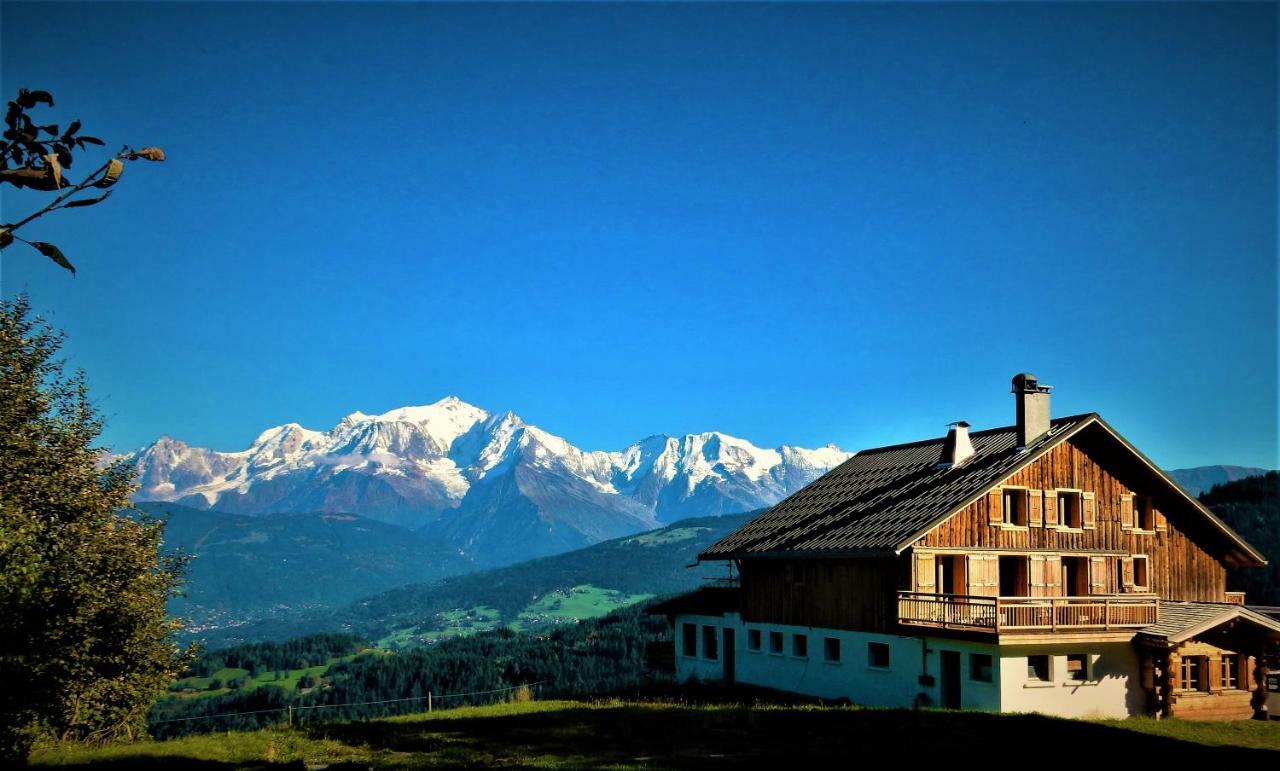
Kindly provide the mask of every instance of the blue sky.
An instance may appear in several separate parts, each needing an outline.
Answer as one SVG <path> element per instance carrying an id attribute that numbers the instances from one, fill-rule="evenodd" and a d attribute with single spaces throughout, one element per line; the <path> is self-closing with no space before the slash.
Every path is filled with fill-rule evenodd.
<path id="1" fill-rule="evenodd" d="M 454 395 L 493 410 L 509 409 L 585 448 L 618 448 L 644 435 L 720 429 L 764 445 L 837 443 L 849 449 L 933 436 L 961 417 L 980 427 L 1012 423 L 1011 375 L 1029 369 L 1055 387 L 1055 414 L 1097 410 L 1165 467 L 1218 463 L 1277 466 L 1277 5 L 823 5 L 45 5 L 4 2 L 0 86 L 50 89 L 61 121 L 77 117 L 110 144 L 162 145 L 170 161 L 129 167 L 111 202 L 32 225 L 27 237 L 57 242 L 80 269 L 76 278 L 17 246 L 3 254 L 3 294 L 23 291 L 69 335 L 68 360 L 86 370 L 109 423 L 105 440 L 125 450 L 165 433 L 220 449 L 241 449 L 264 427 L 290 421 L 325 429 L 351 410 L 379 411 Z M 30 209 L 33 194 L 4 191 L 4 219 Z"/>

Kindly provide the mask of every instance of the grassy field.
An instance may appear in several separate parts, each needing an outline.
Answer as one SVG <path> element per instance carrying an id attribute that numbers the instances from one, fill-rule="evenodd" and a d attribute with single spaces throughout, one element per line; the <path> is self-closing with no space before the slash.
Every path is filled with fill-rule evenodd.
<path id="1" fill-rule="evenodd" d="M 245 678 L 242 689 L 248 690 L 267 685 L 278 686 L 291 693 L 297 689 L 300 679 L 307 675 L 322 676 L 331 664 L 353 660 L 355 656 L 329 658 L 324 664 L 307 668 L 263 672 L 256 676 L 251 676 L 248 670 L 236 668 L 225 668 L 207 677 L 191 677 L 176 681 L 174 687 L 183 690 L 171 691 L 166 698 L 190 699 L 211 697 L 230 693 L 231 689 L 226 687 L 210 690 L 209 687 L 213 680 L 221 680 L 224 684 L 234 679 Z"/>
<path id="2" fill-rule="evenodd" d="M 556 624 L 604 616 L 613 611 L 652 598 L 652 594 L 632 594 L 585 584 L 566 589 L 548 592 L 521 610 L 514 619 L 504 623 L 501 612 L 489 606 L 480 606 L 437 613 L 431 628 L 413 627 L 400 628 L 376 641 L 379 648 L 392 650 L 436 643 L 441 640 L 487 631 L 504 626 L 516 631 L 530 631 L 547 628 Z"/>
<path id="3" fill-rule="evenodd" d="M 314 769 L 415 769 L 466 766 L 511 766 L 549 768 L 728 768 L 765 762 L 794 766 L 797 762 L 849 765 L 853 758 L 962 756 L 967 759 L 1032 758 L 1052 763 L 1053 758 L 1122 759 L 1143 765 L 1203 761 L 1269 769 L 1280 762 L 1280 722 L 1195 723 L 1172 720 L 1072 721 L 1037 716 L 796 706 L 695 706 L 671 703 L 598 702 L 592 703 L 546 701 L 505 704 L 354 723 L 212 735 L 99 749 L 43 748 L 32 757 L 33 766 L 91 769 L 264 769 L 286 767 Z"/>

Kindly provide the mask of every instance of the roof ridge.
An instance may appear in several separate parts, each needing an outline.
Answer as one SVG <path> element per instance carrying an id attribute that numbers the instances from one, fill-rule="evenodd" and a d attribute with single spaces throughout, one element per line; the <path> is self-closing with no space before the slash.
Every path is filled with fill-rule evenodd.
<path id="1" fill-rule="evenodd" d="M 945 436 L 939 436 L 933 438 L 858 450 L 853 456 L 883 452 L 945 442 Z M 1102 417 L 1096 412 L 1088 412 L 1055 418 L 1050 421 L 1051 426 L 1075 422 L 1092 417 Z M 970 438 L 1017 430 L 1017 424 L 970 432 Z"/>

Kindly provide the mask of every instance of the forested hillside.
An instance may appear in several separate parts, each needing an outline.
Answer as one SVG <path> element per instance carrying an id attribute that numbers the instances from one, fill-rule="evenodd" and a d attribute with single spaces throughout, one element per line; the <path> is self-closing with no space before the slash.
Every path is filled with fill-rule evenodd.
<path id="1" fill-rule="evenodd" d="M 489 703 L 505 696 L 492 691 L 536 682 L 538 697 L 585 696 L 634 688 L 649 680 L 644 664 L 646 647 L 652 642 L 671 639 L 666 619 L 647 615 L 637 606 L 597 619 L 559 627 L 544 636 L 502 630 L 480 635 L 449 639 L 436 646 L 390 654 L 366 649 L 359 639 L 327 634 L 278 644 L 239 646 L 203 656 L 151 711 L 151 733 L 158 737 L 275 725 L 286 719 L 282 708 L 293 704 L 298 720 L 337 720 L 422 711 L 427 693 L 433 693 L 439 707 Z"/>
<path id="2" fill-rule="evenodd" d="M 278 613 L 275 617 L 238 627 L 207 630 L 202 636 L 209 649 L 259 640 L 282 640 L 301 635 L 332 631 L 348 631 L 393 648 L 425 644 L 475 631 L 511 626 L 517 629 L 536 630 L 565 621 L 597 616 L 645 598 L 696 588 L 707 579 L 726 576 L 724 564 L 692 566 L 699 552 L 755 515 L 755 513 L 683 520 L 666 528 L 504 568 L 456 576 L 439 581 L 405 586 L 370 596 L 337 609 Z"/>
<path id="3" fill-rule="evenodd" d="M 197 510 L 169 503 L 139 503 L 137 509 L 165 520 L 164 544 L 167 552 L 183 551 L 194 556 L 187 573 L 182 596 L 171 601 L 170 613 L 184 620 L 190 630 L 232 625 L 265 615 L 307 608 L 333 607 L 396 586 L 459 574 L 475 568 L 469 558 L 424 536 L 391 525 L 351 515 L 331 514 L 282 514 L 258 517 Z"/>
<path id="4" fill-rule="evenodd" d="M 1280 605 L 1280 472 L 1272 471 L 1265 474 L 1217 485 L 1200 496 L 1200 500 L 1251 544 L 1265 555 L 1269 563 L 1265 568 L 1232 568 L 1228 570 L 1228 589 L 1245 591 L 1248 604 Z"/>

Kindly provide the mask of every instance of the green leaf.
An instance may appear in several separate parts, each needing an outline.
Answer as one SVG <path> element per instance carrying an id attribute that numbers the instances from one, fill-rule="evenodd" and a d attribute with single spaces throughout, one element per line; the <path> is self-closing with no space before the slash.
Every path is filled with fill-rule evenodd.
<path id="1" fill-rule="evenodd" d="M 64 203 L 60 208 L 82 207 L 94 205 L 107 199 L 114 191 L 109 190 L 102 195 L 94 198 L 74 200 Z"/>
<path id="2" fill-rule="evenodd" d="M 74 275 L 76 271 L 74 267 L 67 259 L 58 247 L 48 242 L 30 242 L 30 245 L 62 267 L 68 270 Z"/>
<path id="3" fill-rule="evenodd" d="M 106 143 L 96 137 L 88 136 L 76 137 L 76 141 L 82 145 L 86 143 L 102 146 Z"/>

